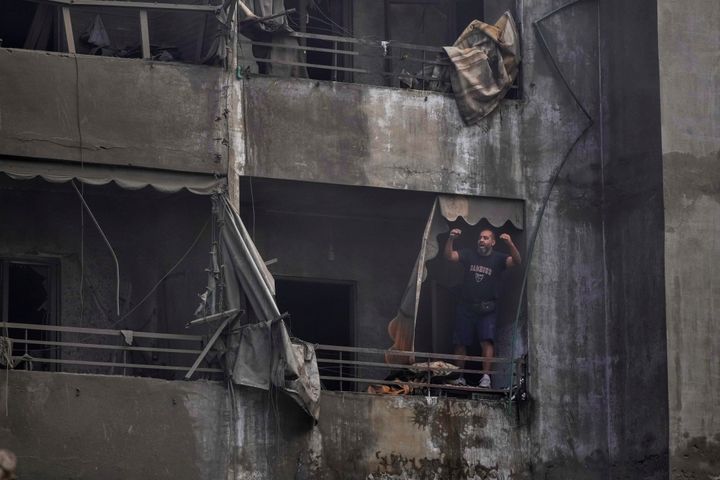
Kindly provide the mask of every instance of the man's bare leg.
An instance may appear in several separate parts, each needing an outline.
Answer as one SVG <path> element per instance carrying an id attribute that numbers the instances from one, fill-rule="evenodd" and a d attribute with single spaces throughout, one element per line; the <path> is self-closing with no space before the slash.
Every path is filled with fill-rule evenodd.
<path id="1" fill-rule="evenodd" d="M 486 358 L 494 358 L 494 346 L 492 342 L 484 341 L 481 342 L 482 350 L 482 356 Z M 492 370 L 492 362 L 484 359 L 483 364 L 483 370 L 488 372 Z"/>
<path id="2" fill-rule="evenodd" d="M 462 345 L 456 345 L 455 347 L 454 354 L 457 355 L 461 356 L 465 356 L 467 355 L 467 351 L 466 346 Z M 465 360 L 463 359 L 464 360 L 457 359 L 459 360 L 456 360 L 457 365 L 460 369 L 464 369 L 465 364 Z"/>
<path id="3" fill-rule="evenodd" d="M 493 361 L 488 360 L 494 357 L 494 346 L 492 342 L 488 341 L 481 342 L 482 350 L 482 356 L 488 359 L 483 361 L 483 370 L 486 372 L 490 372 L 492 369 L 492 365 Z M 484 373 L 481 378 L 479 386 L 483 388 L 491 388 L 491 382 L 490 373 Z"/>
<path id="4" fill-rule="evenodd" d="M 459 373 L 458 377 L 449 381 L 450 384 L 461 386 L 466 386 L 466 381 L 463 373 Z M 463 356 L 467 356 L 467 351 L 466 346 L 462 345 L 455 345 L 454 350 L 455 355 Z M 460 369 L 464 369 L 465 365 L 465 360 L 456 359 L 455 362 Z"/>

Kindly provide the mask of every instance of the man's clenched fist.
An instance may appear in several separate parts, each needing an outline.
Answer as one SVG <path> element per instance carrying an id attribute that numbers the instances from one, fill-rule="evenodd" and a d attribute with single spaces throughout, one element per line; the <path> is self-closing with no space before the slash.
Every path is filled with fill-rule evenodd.
<path id="1" fill-rule="evenodd" d="M 460 236 L 462 232 L 460 229 L 455 228 L 450 231 L 450 237 L 452 238 L 456 238 Z"/>

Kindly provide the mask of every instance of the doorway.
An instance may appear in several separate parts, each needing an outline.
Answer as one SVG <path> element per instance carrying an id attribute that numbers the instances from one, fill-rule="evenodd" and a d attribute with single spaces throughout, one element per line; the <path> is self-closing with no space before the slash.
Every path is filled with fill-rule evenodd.
<path id="1" fill-rule="evenodd" d="M 353 346 L 354 332 L 354 309 L 355 287 L 353 282 L 325 281 L 310 279 L 280 277 L 275 279 L 276 299 L 280 312 L 287 312 L 291 315 L 286 322 L 292 336 L 312 344 L 320 344 L 336 346 Z M 322 365 L 320 375 L 328 377 L 350 377 L 353 372 L 350 366 L 330 365 Z M 345 390 L 353 388 L 350 383 L 323 379 L 323 388 L 330 390 Z M 340 352 L 325 351 L 322 358 L 340 359 Z M 345 352 L 341 359 L 351 360 L 353 356 Z"/>
<path id="2" fill-rule="evenodd" d="M 51 259 L 0 259 L 0 319 L 4 322 L 33 325 L 40 327 L 57 324 L 55 316 L 56 312 L 57 293 L 56 278 L 57 262 Z M 6 328 L 1 333 L 12 339 L 12 356 L 17 358 L 24 357 L 29 361 L 33 359 L 50 359 L 57 358 L 57 349 L 46 345 L 57 340 L 57 332 L 42 329 L 26 328 Z M 32 368 L 36 370 L 55 370 L 56 365 L 36 361 Z M 20 368 L 28 368 L 28 361 L 21 363 Z"/>

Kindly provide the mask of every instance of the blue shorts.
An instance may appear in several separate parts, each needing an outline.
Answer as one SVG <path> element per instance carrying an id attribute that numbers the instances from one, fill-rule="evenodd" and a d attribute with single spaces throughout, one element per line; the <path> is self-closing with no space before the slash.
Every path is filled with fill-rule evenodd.
<path id="1" fill-rule="evenodd" d="M 462 302 L 458 302 L 456 308 L 455 329 L 454 327 L 453 341 L 454 345 L 472 346 L 476 338 L 480 341 L 494 341 L 497 319 L 497 312 L 494 311 L 483 314 L 475 312 L 470 306 Z"/>

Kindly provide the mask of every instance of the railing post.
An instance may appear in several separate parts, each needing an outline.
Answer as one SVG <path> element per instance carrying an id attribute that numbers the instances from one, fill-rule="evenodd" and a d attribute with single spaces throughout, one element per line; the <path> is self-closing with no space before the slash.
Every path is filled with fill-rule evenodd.
<path id="1" fill-rule="evenodd" d="M 338 56 L 337 52 L 334 52 L 333 55 L 332 59 L 332 63 L 333 67 L 337 67 L 338 65 Z M 333 81 L 337 81 L 338 75 L 337 69 L 332 70 L 332 79 Z M 333 50 L 337 50 L 338 48 L 338 42 L 334 40 L 333 45 Z"/>
<path id="2" fill-rule="evenodd" d="M 149 38 L 149 28 L 147 12 L 146 10 L 140 10 L 139 13 L 140 25 L 141 33 L 142 55 L 143 59 L 151 59 L 151 54 Z"/>
<path id="3" fill-rule="evenodd" d="M 343 372 L 344 368 L 343 359 L 343 353 L 341 350 L 339 353 L 339 357 L 340 363 L 339 363 L 340 391 L 343 392 Z"/>
<path id="4" fill-rule="evenodd" d="M 426 379 L 426 381 L 428 385 L 427 387 L 427 391 L 428 395 L 432 394 L 430 384 L 431 386 L 431 378 L 432 378 L 430 365 L 431 359 L 430 357 L 426 357 L 427 381 Z"/>
<path id="5" fill-rule="evenodd" d="M 75 54 L 76 50 L 70 12 L 69 7 L 62 7 L 62 12 L 64 29 L 67 43 L 68 53 Z"/>

